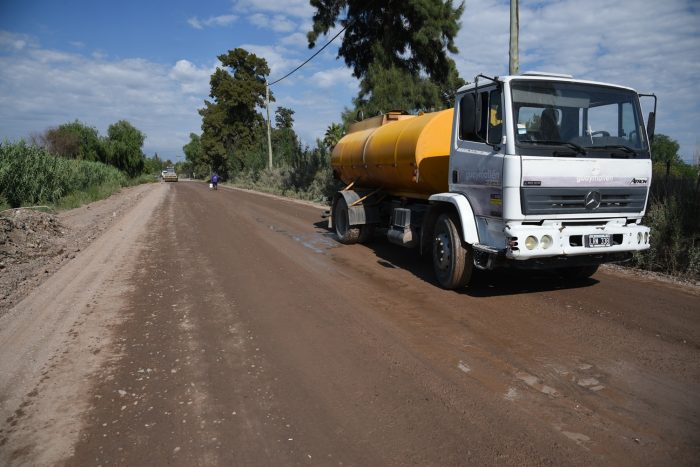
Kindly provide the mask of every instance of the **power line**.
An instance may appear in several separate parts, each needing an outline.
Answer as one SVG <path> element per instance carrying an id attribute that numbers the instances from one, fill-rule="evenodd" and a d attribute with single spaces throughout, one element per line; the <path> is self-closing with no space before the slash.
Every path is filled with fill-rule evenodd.
<path id="1" fill-rule="evenodd" d="M 281 78 L 278 79 L 273 82 L 268 84 L 268 87 L 273 85 L 283 80 L 291 75 L 297 71 L 314 58 L 339 36 L 340 34 L 344 32 L 347 27 L 348 23 L 331 39 L 317 51 L 305 61 L 293 70 L 291 71 Z"/>

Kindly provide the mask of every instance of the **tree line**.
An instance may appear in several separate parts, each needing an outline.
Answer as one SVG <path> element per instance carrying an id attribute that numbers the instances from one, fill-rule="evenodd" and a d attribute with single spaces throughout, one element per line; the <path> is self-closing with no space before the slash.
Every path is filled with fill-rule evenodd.
<path id="1" fill-rule="evenodd" d="M 147 159 L 142 150 L 146 135 L 127 121 L 121 120 L 108 126 L 107 136 L 102 137 L 96 128 L 76 120 L 72 122 L 49 128 L 43 132 L 31 136 L 31 142 L 35 145 L 46 149 L 49 153 L 69 159 L 99 162 L 116 167 L 131 177 L 136 177 L 147 169 Z"/>
<path id="2" fill-rule="evenodd" d="M 96 128 L 75 120 L 31 135 L 28 143 L 23 140 L 16 142 L 3 141 L 0 145 L 0 211 L 8 206 L 15 207 L 26 205 L 45 204 L 55 207 L 68 208 L 107 197 L 121 187 L 152 180 L 149 174 L 159 172 L 168 161 L 163 161 L 156 155 L 151 158 L 146 157 L 141 149 L 146 135 L 124 119 L 108 126 L 107 136 L 101 136 Z"/>

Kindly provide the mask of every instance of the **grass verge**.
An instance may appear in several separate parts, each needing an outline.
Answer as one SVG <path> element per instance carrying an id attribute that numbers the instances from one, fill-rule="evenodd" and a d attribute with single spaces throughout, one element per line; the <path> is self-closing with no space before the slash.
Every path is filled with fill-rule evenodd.
<path id="1" fill-rule="evenodd" d="M 27 145 L 23 140 L 17 143 L 0 143 L 0 211 L 8 209 L 27 206 L 46 205 L 56 210 L 73 208 L 108 197 L 123 187 L 154 181 L 154 177 L 145 174 L 135 178 L 128 178 L 125 174 L 114 167 L 98 162 L 66 159 L 52 155 L 40 147 Z"/>

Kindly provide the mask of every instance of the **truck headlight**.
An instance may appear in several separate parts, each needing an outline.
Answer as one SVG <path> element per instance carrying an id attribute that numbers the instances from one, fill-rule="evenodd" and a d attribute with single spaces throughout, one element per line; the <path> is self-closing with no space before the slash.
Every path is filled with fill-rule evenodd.
<path id="1" fill-rule="evenodd" d="M 552 237 L 548 235 L 544 235 L 541 239 L 540 241 L 540 245 L 543 249 L 547 249 L 551 247 L 553 243 L 553 241 Z"/>
<path id="2" fill-rule="evenodd" d="M 528 236 L 525 241 L 525 245 L 528 250 L 532 250 L 536 247 L 538 243 L 538 239 L 536 237 L 532 236 Z"/>

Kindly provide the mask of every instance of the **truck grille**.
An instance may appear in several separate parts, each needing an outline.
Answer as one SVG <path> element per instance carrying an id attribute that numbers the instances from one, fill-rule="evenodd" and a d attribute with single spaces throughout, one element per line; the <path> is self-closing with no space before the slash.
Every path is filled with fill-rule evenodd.
<path id="1" fill-rule="evenodd" d="M 575 214 L 598 213 L 635 213 L 640 212 L 644 209 L 647 191 L 647 187 L 617 187 L 613 188 L 605 187 L 557 188 L 521 187 L 521 206 L 523 214 Z"/>

